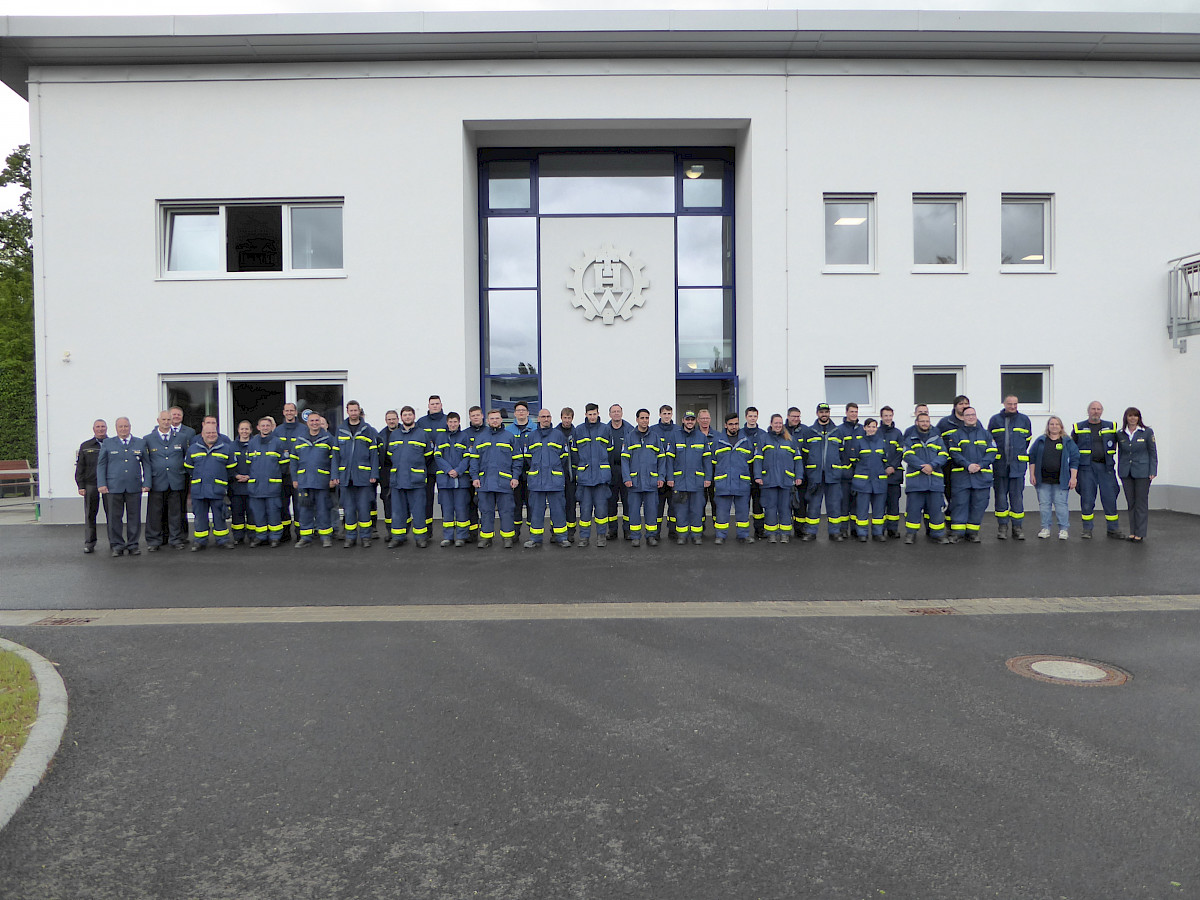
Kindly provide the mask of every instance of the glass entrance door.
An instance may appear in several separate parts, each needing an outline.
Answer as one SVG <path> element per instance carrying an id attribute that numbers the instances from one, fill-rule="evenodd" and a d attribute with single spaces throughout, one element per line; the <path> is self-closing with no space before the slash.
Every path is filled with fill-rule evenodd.
<path id="1" fill-rule="evenodd" d="M 282 421 L 281 412 L 286 399 L 287 382 L 282 380 L 240 381 L 231 379 L 229 385 L 232 402 L 231 407 L 231 427 L 236 430 L 237 424 L 245 419 L 251 423 L 252 432 L 256 431 L 258 420 L 265 416 L 273 416 L 277 422 Z"/>
<path id="2" fill-rule="evenodd" d="M 332 433 L 341 425 L 344 405 L 343 394 L 344 385 L 340 383 L 296 383 L 295 388 L 295 402 L 303 419 L 309 411 L 318 413 L 326 419 L 328 428 Z"/>

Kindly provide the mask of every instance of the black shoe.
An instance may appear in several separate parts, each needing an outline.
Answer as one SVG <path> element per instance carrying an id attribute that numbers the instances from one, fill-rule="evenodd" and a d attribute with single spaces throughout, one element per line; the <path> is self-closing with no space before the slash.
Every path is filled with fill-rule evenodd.
<path id="1" fill-rule="evenodd" d="M 94 553 L 94 547 L 90 546 L 85 546 L 82 551 L 86 554 L 90 554 Z"/>
<path id="2" fill-rule="evenodd" d="M 657 537 L 652 536 L 647 539 L 648 545 L 652 547 L 657 546 L 659 542 Z M 684 538 L 680 540 L 685 540 Z"/>
<path id="3" fill-rule="evenodd" d="M 598 535 L 596 541 L 596 545 L 598 548 L 606 546 L 607 539 L 607 535 Z"/>
<path id="4" fill-rule="evenodd" d="M 236 545 L 232 542 L 229 542 L 223 545 L 218 545 L 223 549 L 230 550 L 234 550 Z"/>
<path id="5" fill-rule="evenodd" d="M 156 552 L 160 550 L 160 545 L 155 544 L 151 544 L 146 547 L 147 552 Z"/>
<path id="6" fill-rule="evenodd" d="M 634 547 L 641 547 L 641 540 L 637 538 L 633 538 L 630 544 Z"/>
<path id="7" fill-rule="evenodd" d="M 878 542 L 885 543 L 887 542 L 887 537 L 882 534 L 874 536 L 874 540 Z"/>
<path id="8" fill-rule="evenodd" d="M 846 535 L 838 533 L 831 536 L 831 540 L 838 542 L 844 542 L 846 539 Z"/>
<path id="9" fill-rule="evenodd" d="M 702 536 L 694 536 L 692 539 L 693 544 L 698 546 L 702 544 L 703 540 Z"/>
<path id="10" fill-rule="evenodd" d="M 270 548 L 276 548 L 280 546 L 281 542 L 280 540 L 272 540 L 268 543 Z"/>
<path id="11" fill-rule="evenodd" d="M 477 544 L 477 549 L 485 549 L 490 547 L 492 542 L 491 539 L 480 539 Z"/>
<path id="12" fill-rule="evenodd" d="M 589 545 L 589 541 L 587 538 L 583 538 L 576 543 L 576 546 L 580 548 L 585 548 Z"/>
<path id="13" fill-rule="evenodd" d="M 904 543 L 907 545 L 911 545 L 915 543 L 915 533 L 908 533 L 904 538 Z"/>
<path id="14" fill-rule="evenodd" d="M 418 539 L 416 542 L 416 547 L 419 549 L 423 549 L 427 548 L 428 544 L 428 539 Z"/>
<path id="15" fill-rule="evenodd" d="M 1093 537 L 1093 532 L 1090 530 L 1083 530 L 1080 536 L 1082 540 L 1091 540 Z"/>
<path id="16" fill-rule="evenodd" d="M 118 549 L 111 550 L 111 558 L 115 558 L 119 557 L 123 555 L 123 551 Z"/>
<path id="17" fill-rule="evenodd" d="M 133 547 L 125 551 L 127 555 L 132 556 L 140 555 L 141 551 L 138 547 Z"/>
<path id="18" fill-rule="evenodd" d="M 1022 541 L 1026 540 L 1025 536 L 1022 529 L 1018 528 L 1013 528 L 1012 533 L 1013 540 Z"/>
<path id="19" fill-rule="evenodd" d="M 504 538 L 503 543 L 504 549 L 512 549 L 514 545 L 513 538 Z"/>
<path id="20" fill-rule="evenodd" d="M 205 545 L 197 544 L 192 544 L 190 548 L 190 552 L 200 552 L 205 549 Z"/>
<path id="21" fill-rule="evenodd" d="M 570 548 L 572 545 L 571 541 L 564 539 L 557 542 L 557 544 L 560 548 L 565 549 Z"/>
<path id="22" fill-rule="evenodd" d="M 679 537 L 676 542 L 681 546 L 687 543 L 687 537 Z"/>
<path id="23" fill-rule="evenodd" d="M 368 538 L 361 538 L 359 542 L 361 547 L 365 549 L 365 548 L 369 548 L 371 544 L 371 540 Z"/>
<path id="24" fill-rule="evenodd" d="M 714 544 L 719 545 L 723 545 L 725 541 L 725 537 L 718 537 L 714 540 Z"/>
<path id="25" fill-rule="evenodd" d="M 1105 536 L 1112 539 L 1122 540 L 1126 540 L 1127 536 L 1122 532 L 1118 530 L 1113 531 L 1108 531 Z"/>
<path id="26" fill-rule="evenodd" d="M 968 543 L 972 543 L 977 544 L 981 543 L 981 538 L 977 533 L 972 533 L 967 536 L 966 540 Z"/>
<path id="27" fill-rule="evenodd" d="M 332 537 L 323 537 L 321 543 L 323 548 L 329 548 L 333 546 L 333 541 Z"/>
<path id="28" fill-rule="evenodd" d="M 387 549 L 394 549 L 400 547 L 407 541 L 403 540 L 394 539 L 388 541 L 386 545 Z"/>
<path id="29" fill-rule="evenodd" d="M 454 540 L 454 547 L 459 548 L 464 547 L 466 543 L 465 539 Z"/>
<path id="30" fill-rule="evenodd" d="M 865 534 L 858 535 L 858 542 L 869 542 L 869 536 Z"/>
<path id="31" fill-rule="evenodd" d="M 800 537 L 800 542 L 810 542 L 815 540 L 816 538 L 815 534 L 804 532 Z"/>
<path id="32" fill-rule="evenodd" d="M 350 548 L 354 546 L 356 541 L 352 538 L 346 538 L 343 543 L 343 548 Z"/>

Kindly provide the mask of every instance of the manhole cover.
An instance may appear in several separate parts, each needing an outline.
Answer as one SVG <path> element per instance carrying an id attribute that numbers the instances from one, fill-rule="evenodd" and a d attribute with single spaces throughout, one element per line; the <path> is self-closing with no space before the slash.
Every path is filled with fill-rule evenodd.
<path id="1" fill-rule="evenodd" d="M 66 626 L 87 624 L 93 621 L 93 618 L 79 617 L 50 617 L 31 623 L 35 626 Z"/>
<path id="2" fill-rule="evenodd" d="M 1040 654 L 1012 658 L 1007 661 L 1006 666 L 1016 674 L 1049 683 L 1082 686 L 1115 686 L 1125 684 L 1131 676 L 1128 672 L 1106 663 L 1070 657 Z"/>

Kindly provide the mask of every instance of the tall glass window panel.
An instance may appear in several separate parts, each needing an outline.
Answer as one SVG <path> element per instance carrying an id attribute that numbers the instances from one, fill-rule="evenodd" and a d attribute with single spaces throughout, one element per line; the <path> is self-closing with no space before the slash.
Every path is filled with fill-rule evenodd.
<path id="1" fill-rule="evenodd" d="M 529 209 L 531 205 L 531 190 L 530 163 L 526 161 L 497 161 L 488 164 L 488 205 L 490 209 Z"/>
<path id="2" fill-rule="evenodd" d="M 291 264 L 293 269 L 341 269 L 343 265 L 343 212 L 341 207 L 294 207 L 290 210 L 291 220 Z"/>
<path id="3" fill-rule="evenodd" d="M 724 197 L 723 192 L 725 169 L 724 160 L 685 160 L 683 164 L 682 197 L 684 208 L 718 208 L 723 206 Z"/>
<path id="4" fill-rule="evenodd" d="M 539 209 L 542 214 L 626 214 L 649 213 L 674 214 L 675 207 L 674 156 L 666 154 L 544 154 L 539 157 Z"/>
<path id="5" fill-rule="evenodd" d="M 1023 371 L 1017 370 L 1007 371 L 1001 370 L 1001 400 L 1010 394 L 1017 396 L 1021 405 L 1034 406 L 1046 404 L 1046 372 L 1039 370 L 1029 370 Z"/>
<path id="6" fill-rule="evenodd" d="M 959 218 L 960 202 L 955 200 L 914 199 L 913 212 L 914 264 L 921 266 L 959 266 Z"/>
<path id="7" fill-rule="evenodd" d="M 538 359 L 538 307 L 536 291 L 493 290 L 488 292 L 488 312 L 487 373 L 494 375 L 536 374 Z"/>
<path id="8" fill-rule="evenodd" d="M 958 375 L 954 372 L 942 371 L 916 371 L 913 376 L 914 382 L 914 403 L 922 403 L 932 406 L 952 406 L 954 399 L 959 393 Z"/>
<path id="9" fill-rule="evenodd" d="M 266 272 L 283 270 L 282 235 L 282 207 L 278 205 L 264 206 L 230 206 L 226 208 L 226 260 L 228 272 Z"/>
<path id="10" fill-rule="evenodd" d="M 344 384 L 317 384 L 301 383 L 296 385 L 296 404 L 303 417 L 310 412 L 319 413 L 327 422 L 327 429 L 334 433 L 342 422 Z"/>
<path id="11" fill-rule="evenodd" d="M 850 266 L 866 268 L 873 264 L 871 241 L 872 224 L 871 220 L 872 204 L 869 200 L 836 200 L 826 199 L 825 204 L 825 262 L 827 266 Z"/>
<path id="12" fill-rule="evenodd" d="M 676 219 L 677 227 L 678 261 L 677 281 L 680 286 L 719 286 L 732 284 L 732 253 L 730 237 L 730 219 L 718 216 L 681 216 Z"/>
<path id="13" fill-rule="evenodd" d="M 538 282 L 537 273 L 537 219 L 532 217 L 493 217 L 487 219 L 487 245 L 485 258 L 487 267 L 487 284 L 489 288 L 510 287 L 536 287 Z"/>
<path id="14" fill-rule="evenodd" d="M 1046 235 L 1048 200 L 1004 199 L 1002 203 L 1001 213 L 1002 265 L 1044 267 L 1049 265 Z"/>
<path id="15" fill-rule="evenodd" d="M 165 381 L 168 407 L 179 406 L 183 411 L 183 423 L 200 433 L 205 415 L 219 416 L 218 403 L 218 382 L 214 379 L 188 381 Z"/>
<path id="16" fill-rule="evenodd" d="M 825 401 L 832 405 L 843 405 L 854 402 L 864 406 L 871 406 L 871 375 L 867 372 L 843 372 L 826 370 L 825 379 Z"/>
<path id="17" fill-rule="evenodd" d="M 485 380 L 485 395 L 483 405 L 485 412 L 492 408 L 500 409 L 506 418 L 512 418 L 515 403 L 523 399 L 532 409 L 540 408 L 538 377 L 528 377 L 502 378 L 490 377 Z"/>
<path id="18" fill-rule="evenodd" d="M 678 323 L 679 373 L 684 374 L 733 372 L 733 300 L 731 291 L 719 289 L 680 289 L 678 295 Z"/>
<path id="19" fill-rule="evenodd" d="M 212 272 L 221 270 L 221 218 L 218 210 L 175 211 L 169 212 L 168 237 L 168 271 L 199 271 Z"/>

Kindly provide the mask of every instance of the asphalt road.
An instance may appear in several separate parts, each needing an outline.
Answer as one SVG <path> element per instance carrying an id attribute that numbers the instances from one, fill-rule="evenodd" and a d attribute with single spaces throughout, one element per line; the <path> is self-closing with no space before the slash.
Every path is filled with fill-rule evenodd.
<path id="1" fill-rule="evenodd" d="M 1200 896 L 1200 636 L 1200 613 L 1141 613 L 852 619 L 454 623 L 4 629 L 4 634 L 58 662 L 72 699 L 63 746 L 47 778 L 0 836 L 0 894 L 5 900 L 215 898 L 753 898 L 1134 900 Z M 251 576 L 250 554 L 229 553 L 218 569 L 184 559 L 72 560 L 68 571 L 196 571 L 209 600 L 267 593 Z M 1035 682 L 1007 671 L 1006 658 L 1041 651 L 1113 662 L 1134 675 L 1121 687 L 1073 687 Z M 1076 574 L 1063 559 L 1136 560 L 1144 548 L 1094 544 L 908 548 L 916 559 L 998 555 L 1058 559 L 1046 576 L 1054 589 Z M 327 551 L 333 570 L 288 601 L 316 600 L 359 571 L 376 583 L 388 557 Z M 846 559 L 902 558 L 904 548 L 783 547 L 795 560 L 830 560 L 845 582 L 872 583 Z M 470 562 L 471 573 L 539 601 L 556 579 Z M 698 577 L 671 575 L 681 595 L 721 593 L 708 576 L 719 564 L 702 562 Z M 554 568 L 562 587 L 590 591 L 589 567 Z M 727 585 L 785 584 L 787 572 L 748 570 Z M 882 565 L 878 571 L 903 585 L 911 564 Z M 97 576 L 82 604 L 103 595 L 110 576 Z M 468 577 L 451 563 L 436 571 L 451 584 Z M 48 570 L 51 585 L 82 579 Z M 829 571 L 817 579 L 829 591 L 840 581 Z M 395 565 L 392 578 L 403 583 L 412 568 Z M 793 584 L 812 569 L 788 565 Z"/>
<path id="2" fill-rule="evenodd" d="M 711 539 L 699 547 L 668 544 L 635 550 L 623 541 L 603 548 L 481 549 L 403 548 L 389 551 L 378 541 L 370 548 L 247 549 L 198 553 L 168 551 L 114 559 L 104 553 L 82 554 L 82 527 L 7 526 L 0 530 L 0 609 L 157 608 L 183 606 L 268 606 L 573 601 L 801 599 L 814 600 L 900 599 L 938 601 L 957 598 L 1175 594 L 1200 592 L 1196 547 L 1200 545 L 1200 517 L 1153 510 L 1149 540 L 1142 546 L 1101 537 L 1082 542 L 1076 520 L 1070 541 L 1037 540 L 1030 526 L 1026 542 L 996 541 L 991 516 L 985 519 L 983 544 L 950 546 L 828 542 L 713 546 Z"/>

